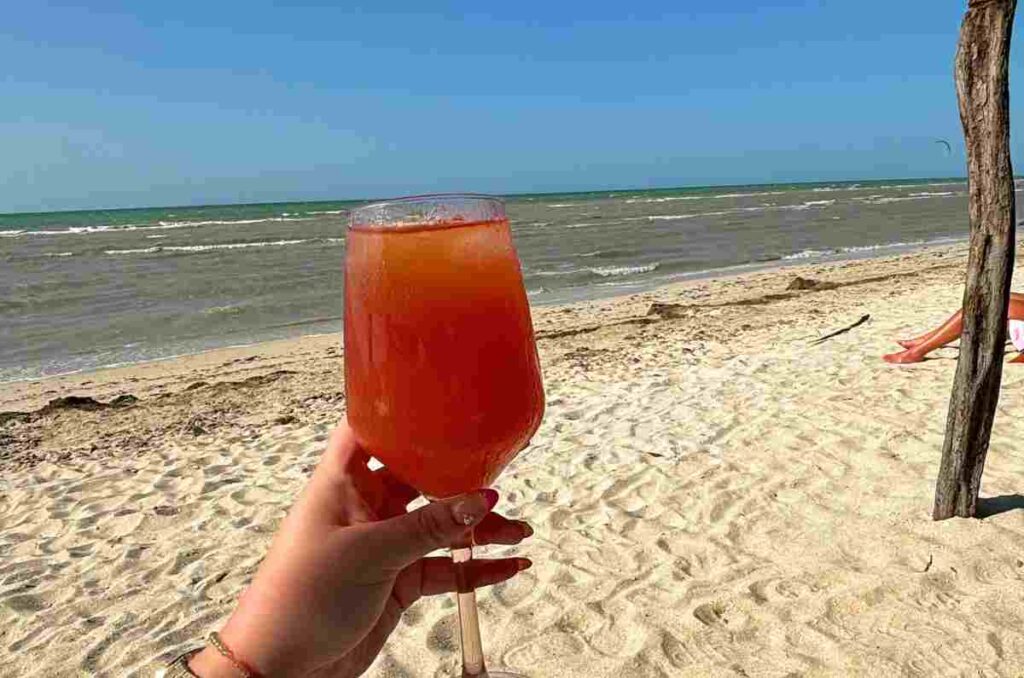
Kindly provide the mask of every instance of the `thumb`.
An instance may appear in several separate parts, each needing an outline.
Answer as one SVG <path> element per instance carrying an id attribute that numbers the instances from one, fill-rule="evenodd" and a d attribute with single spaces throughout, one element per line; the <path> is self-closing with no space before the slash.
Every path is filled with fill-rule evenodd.
<path id="1" fill-rule="evenodd" d="M 413 511 L 393 518 L 372 524 L 372 535 L 377 556 L 383 565 L 398 568 L 404 568 L 435 550 L 451 546 L 464 539 L 470 530 L 481 522 L 498 501 L 498 493 L 492 489 L 485 489 L 432 503 Z"/>

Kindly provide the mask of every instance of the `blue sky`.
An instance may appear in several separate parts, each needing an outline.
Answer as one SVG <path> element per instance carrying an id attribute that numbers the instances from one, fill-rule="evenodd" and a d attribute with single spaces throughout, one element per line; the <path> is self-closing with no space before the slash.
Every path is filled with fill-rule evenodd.
<path id="1" fill-rule="evenodd" d="M 350 198 L 451 190 L 519 192 L 701 184 L 962 175 L 963 153 L 950 68 L 965 0 L 717 0 L 713 2 L 387 2 L 98 2 L 11 2 L 0 25 L 0 87 L 0 211 Z M 1017 37 L 1012 58 L 1013 117 L 1020 121 L 1022 88 Z M 942 136 L 954 144 L 951 156 L 933 141 Z M 1014 140 L 1014 162 L 1024 161 L 1019 135 Z"/>

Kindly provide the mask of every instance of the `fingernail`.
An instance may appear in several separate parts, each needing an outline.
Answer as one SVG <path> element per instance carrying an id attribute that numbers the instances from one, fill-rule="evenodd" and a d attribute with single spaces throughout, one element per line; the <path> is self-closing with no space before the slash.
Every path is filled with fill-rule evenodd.
<path id="1" fill-rule="evenodd" d="M 527 538 L 533 536 L 534 532 L 533 528 L 526 522 L 520 521 L 519 523 L 523 530 L 524 537 Z"/>
<path id="2" fill-rule="evenodd" d="M 470 526 L 475 524 L 481 520 L 487 512 L 486 508 L 480 505 L 480 500 L 476 497 L 471 495 L 452 506 L 452 514 L 455 521 L 466 526 Z"/>
<path id="3" fill-rule="evenodd" d="M 518 571 L 523 571 L 531 568 L 533 563 L 529 559 L 523 558 L 518 558 L 516 559 Z"/>
<path id="4" fill-rule="evenodd" d="M 487 510 L 490 511 L 497 503 L 499 499 L 498 491 L 488 488 L 481 490 L 481 492 L 487 504 Z"/>

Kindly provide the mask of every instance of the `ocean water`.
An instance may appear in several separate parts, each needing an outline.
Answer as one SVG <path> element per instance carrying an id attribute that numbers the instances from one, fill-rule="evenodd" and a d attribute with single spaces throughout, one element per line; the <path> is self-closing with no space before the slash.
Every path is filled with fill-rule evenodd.
<path id="1" fill-rule="evenodd" d="M 209 348 L 340 329 L 346 213 L 356 202 L 325 202 L 165 208 L 0 215 L 0 382 L 194 352 Z M 546 304 L 632 292 L 685 278 L 741 267 L 889 254 L 924 245 L 967 238 L 966 184 L 961 179 L 714 187 L 509 196 L 508 209 L 531 303 Z"/>

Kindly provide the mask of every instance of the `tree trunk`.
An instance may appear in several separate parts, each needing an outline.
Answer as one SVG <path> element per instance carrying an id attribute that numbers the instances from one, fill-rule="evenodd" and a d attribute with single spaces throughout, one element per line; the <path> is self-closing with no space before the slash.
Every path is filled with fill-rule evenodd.
<path id="1" fill-rule="evenodd" d="M 1001 383 L 1003 351 L 1006 338 L 1009 295 L 1014 257 L 1015 221 L 1014 186 L 1010 154 L 1008 59 L 1016 0 L 969 0 L 961 30 L 955 64 L 955 78 L 968 162 L 970 240 L 966 282 L 963 303 L 963 329 L 936 490 L 933 516 L 937 521 L 955 516 L 973 517 L 976 512 L 981 479 Z"/>

